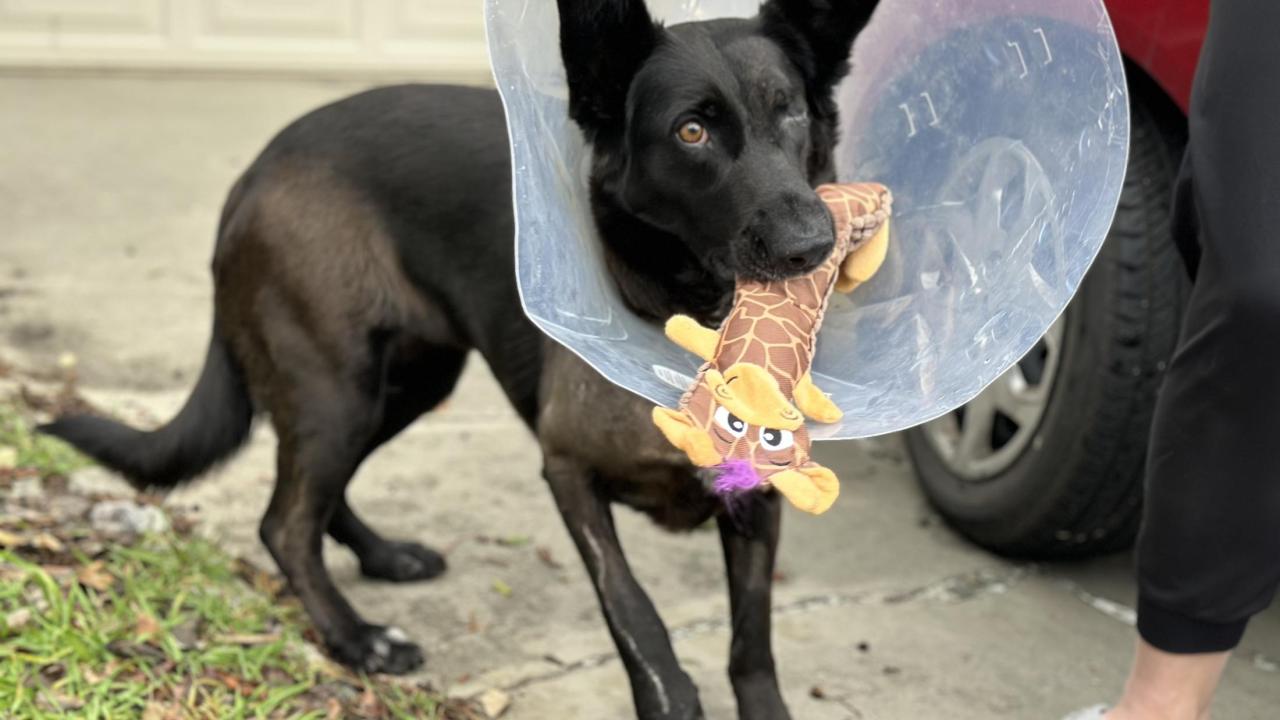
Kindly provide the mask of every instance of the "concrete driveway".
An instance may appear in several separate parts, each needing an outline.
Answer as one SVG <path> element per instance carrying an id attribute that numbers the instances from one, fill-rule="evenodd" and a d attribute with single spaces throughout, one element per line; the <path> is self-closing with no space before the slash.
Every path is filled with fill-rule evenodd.
<path id="1" fill-rule="evenodd" d="M 178 407 L 200 367 L 212 315 L 207 270 L 218 211 L 227 187 L 273 133 L 292 117 L 361 85 L 298 81 L 0 76 L 0 356 L 32 369 L 49 368 L 62 353 L 74 352 L 91 397 L 128 416 L 156 423 Z M 838 470 L 846 489 L 834 511 L 820 518 L 787 515 L 776 595 L 776 648 L 784 691 L 797 719 L 818 720 L 857 718 L 1057 718 L 1076 707 L 1113 698 L 1121 686 L 1133 638 L 1131 560 L 1126 556 L 1070 566 L 1016 566 L 973 548 L 944 527 L 923 503 L 896 437 L 820 446 L 820 460 Z M 401 625 L 428 650 L 427 676 L 454 693 L 506 687 L 515 699 L 507 717 L 519 720 L 629 717 L 629 690 L 584 573 L 540 479 L 537 449 L 502 400 L 483 363 L 473 361 L 450 405 L 414 425 L 365 463 L 352 487 L 352 502 L 385 533 L 448 549 L 452 571 L 434 583 L 399 586 L 364 581 L 347 551 L 333 547 L 326 557 L 344 591 L 370 620 Z M 725 667 L 729 639 L 721 555 L 714 531 L 669 536 L 628 511 L 619 511 L 622 536 L 635 570 L 672 628 L 678 653 L 699 684 L 709 718 L 735 717 Z M 269 564 L 255 531 L 270 492 L 274 444 L 268 428 L 259 427 L 248 450 L 210 477 L 171 496 L 173 502 L 199 504 L 206 528 L 231 550 Z M 1280 611 L 1257 618 L 1228 670 L 1217 705 L 1217 718 L 1259 719 L 1280 717 Z"/>

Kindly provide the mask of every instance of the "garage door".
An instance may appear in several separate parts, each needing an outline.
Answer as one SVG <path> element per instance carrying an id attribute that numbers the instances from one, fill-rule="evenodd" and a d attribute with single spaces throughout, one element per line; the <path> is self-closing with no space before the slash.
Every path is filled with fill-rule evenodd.
<path id="1" fill-rule="evenodd" d="M 489 74 L 484 48 L 481 0 L 0 0 L 0 67 L 30 67 L 277 71 L 289 72 L 428 75 L 483 79 Z"/>

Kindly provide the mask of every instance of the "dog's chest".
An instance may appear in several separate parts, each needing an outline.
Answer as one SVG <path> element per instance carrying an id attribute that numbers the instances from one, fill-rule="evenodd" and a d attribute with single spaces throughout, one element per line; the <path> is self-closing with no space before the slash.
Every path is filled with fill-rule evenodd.
<path id="1" fill-rule="evenodd" d="M 668 443 L 652 422 L 652 403 L 611 383 L 571 352 L 548 339 L 540 387 L 539 438 L 544 453 L 570 459 L 588 471 L 596 482 L 601 482 L 614 499 L 651 515 L 660 524 L 679 529 L 696 526 L 708 518 L 718 505 L 699 470 L 692 465 L 685 454 Z"/>

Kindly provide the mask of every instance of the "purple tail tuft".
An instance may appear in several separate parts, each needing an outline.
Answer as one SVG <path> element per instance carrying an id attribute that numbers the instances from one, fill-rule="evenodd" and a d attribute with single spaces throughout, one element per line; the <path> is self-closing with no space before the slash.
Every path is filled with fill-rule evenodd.
<path id="1" fill-rule="evenodd" d="M 730 460 L 716 467 L 719 472 L 714 484 L 715 491 L 721 495 L 732 495 L 757 488 L 761 483 L 761 479 L 750 462 L 743 460 Z"/>

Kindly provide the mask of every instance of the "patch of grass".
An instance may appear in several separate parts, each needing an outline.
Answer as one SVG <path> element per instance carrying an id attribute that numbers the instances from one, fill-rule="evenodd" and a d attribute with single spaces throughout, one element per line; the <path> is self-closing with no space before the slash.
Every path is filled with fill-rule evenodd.
<path id="1" fill-rule="evenodd" d="M 234 559 L 206 539 L 175 531 L 143 536 L 104 536 L 84 520 L 91 501 L 53 489 L 67 484 L 49 482 L 89 463 L 60 442 L 32 433 L 29 408 L 14 400 L 0 402 L 0 446 L 16 450 L 16 466 L 5 471 L 9 478 L 38 477 L 44 490 L 38 497 L 7 498 L 0 486 L 0 582 L 0 717 L 17 719 L 82 718 L 162 720 L 196 718 L 303 718 L 307 720 L 346 718 L 414 718 L 468 720 L 478 717 L 470 704 L 446 701 L 424 686 L 353 674 L 324 658 L 308 640 L 312 632 L 302 609 L 284 590 L 279 578 Z"/>
<path id="2" fill-rule="evenodd" d="M 42 475 L 66 475 L 90 464 L 89 460 L 70 446 L 58 439 L 36 433 L 15 403 L 0 402 L 0 460 L 4 460 L 3 455 L 8 455 L 8 462 L 0 464 L 11 464 L 19 468 L 34 469 Z M 12 453 L 4 449 L 11 448 Z"/>
<path id="3" fill-rule="evenodd" d="M 130 546 L 110 547 L 97 562 L 82 557 L 79 567 L 42 566 L 12 552 L 0 551 L 0 610 L 6 619 L 0 650 L 0 717 L 17 718 L 87 717 L 92 718 L 294 718 L 367 717 L 445 718 L 445 708 L 436 695 L 350 674 L 303 651 L 306 620 L 296 603 L 279 601 L 242 581 L 235 562 L 206 540 L 157 534 Z"/>

